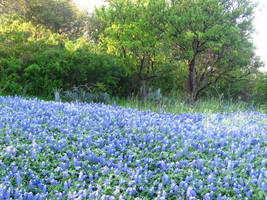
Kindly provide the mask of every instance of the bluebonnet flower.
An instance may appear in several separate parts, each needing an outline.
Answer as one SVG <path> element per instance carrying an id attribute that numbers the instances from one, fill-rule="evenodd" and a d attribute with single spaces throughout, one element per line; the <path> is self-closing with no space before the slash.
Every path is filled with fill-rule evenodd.
<path id="1" fill-rule="evenodd" d="M 134 187 L 131 187 L 127 188 L 126 192 L 130 195 L 135 195 L 137 192 L 135 188 Z"/>
<path id="2" fill-rule="evenodd" d="M 27 200 L 33 200 L 34 197 L 32 192 L 29 192 L 27 195 Z"/>
<path id="3" fill-rule="evenodd" d="M 222 200 L 223 198 L 221 194 L 222 193 L 219 193 L 216 200 Z"/>
<path id="4" fill-rule="evenodd" d="M 45 163 L 46 162 L 42 161 L 41 166 L 43 169 L 45 167 Z"/>
<path id="5" fill-rule="evenodd" d="M 189 177 L 188 175 L 185 180 L 188 184 L 191 180 L 195 179 L 194 178 L 194 174 L 192 172 Z"/>
<path id="6" fill-rule="evenodd" d="M 198 182 L 198 187 L 201 192 L 204 188 L 203 182 L 204 181 L 200 180 Z"/>
<path id="7" fill-rule="evenodd" d="M 187 190 L 186 195 L 189 199 L 193 197 L 196 197 L 197 195 L 197 194 L 194 188 L 190 186 L 189 186 Z"/>
<path id="8" fill-rule="evenodd" d="M 43 185 L 42 189 L 42 193 L 46 193 L 47 192 L 47 188 L 46 185 Z"/>
<path id="9" fill-rule="evenodd" d="M 59 183 L 59 181 L 54 179 L 52 179 L 51 182 L 51 184 L 56 185 L 60 184 Z"/>
<path id="10" fill-rule="evenodd" d="M 85 176 L 83 173 L 83 171 L 80 171 L 78 179 L 79 182 L 82 182 L 84 180 Z"/>
<path id="11" fill-rule="evenodd" d="M 253 196 L 252 195 L 252 191 L 250 190 L 246 192 L 246 196 L 249 197 Z"/>
<path id="12" fill-rule="evenodd" d="M 69 190 L 68 189 L 68 184 L 65 180 L 64 185 L 65 186 L 63 186 L 65 191 Z"/>
<path id="13" fill-rule="evenodd" d="M 0 180 L 0 184 L 4 193 L 10 188 L 11 196 L 17 199 L 23 199 L 32 198 L 30 192 L 34 192 L 33 199 L 47 199 L 50 193 L 56 195 L 57 198 L 62 198 L 79 199 L 114 199 L 109 190 L 102 190 L 99 186 L 109 188 L 118 182 L 123 188 L 127 185 L 130 193 L 138 188 L 134 197 L 140 198 L 144 191 L 148 191 L 152 198 L 165 199 L 170 198 L 170 193 L 178 198 L 185 196 L 192 200 L 198 198 L 193 195 L 210 190 L 209 194 L 202 196 L 203 198 L 225 200 L 230 195 L 229 191 L 235 190 L 238 198 L 251 198 L 255 188 L 266 192 L 265 172 L 259 168 L 265 169 L 267 155 L 265 145 L 266 132 L 262 122 L 267 116 L 259 113 L 233 113 L 220 115 L 188 114 L 177 115 L 165 113 L 155 113 L 148 111 L 141 111 L 99 104 L 63 103 L 44 102 L 36 99 L 32 100 L 26 100 L 22 98 L 0 97 L 0 115 L 6 116 L 0 119 L 0 127 L 4 126 L 5 136 L 4 140 L 9 142 L 8 153 L 0 151 L 0 155 L 9 156 L 14 162 L 0 162 L 0 173 L 7 174 Z M 128 194 L 124 189 L 115 198 L 125 199 Z M 220 196 L 218 187 L 231 188 L 225 192 L 225 196 Z M 31 157 L 36 159 L 35 163 L 40 157 L 39 170 L 32 164 Z M 170 177 L 183 177 L 185 180 L 176 183 Z M 45 185 L 50 183 L 58 184 L 57 187 L 49 187 L 49 192 Z M 9 186 L 13 176 L 15 179 L 16 185 Z M 24 182 L 34 190 L 23 187 Z M 70 187 L 79 192 L 72 191 L 68 192 Z M 241 178 L 240 173 L 249 175 Z M 255 159 L 263 157 L 262 161 Z M 21 164 L 15 164 L 18 159 Z M 43 190 L 36 194 L 39 188 Z M 88 178 L 84 173 L 86 169 Z M 207 158 L 207 153 L 212 153 Z"/>
<path id="14" fill-rule="evenodd" d="M 266 193 L 267 191 L 267 183 L 262 182 L 261 184 L 261 188 L 264 193 Z"/>
<path id="15" fill-rule="evenodd" d="M 134 179 L 133 181 L 129 181 L 128 184 L 128 186 L 131 186 L 135 184 L 135 183 Z"/>
<path id="16" fill-rule="evenodd" d="M 16 184 L 19 185 L 22 183 L 22 179 L 19 171 L 16 175 Z"/>
<path id="17" fill-rule="evenodd" d="M 70 174 L 66 171 L 63 171 L 62 175 L 63 173 L 63 177 L 68 177 L 69 175 Z"/>
<path id="18" fill-rule="evenodd" d="M 153 187 L 152 186 L 149 190 L 150 196 L 153 197 L 155 193 L 155 188 Z"/>
<path id="19" fill-rule="evenodd" d="M 164 174 L 162 178 L 163 180 L 163 184 L 165 185 L 169 184 L 169 178 L 167 174 Z"/>
<path id="20" fill-rule="evenodd" d="M 208 184 L 210 184 L 214 182 L 214 174 L 212 173 L 208 176 L 207 180 Z"/>
<path id="21" fill-rule="evenodd" d="M 204 200 L 211 200 L 212 198 L 210 193 L 208 193 L 204 195 Z"/>
<path id="22" fill-rule="evenodd" d="M 188 186 L 188 183 L 187 183 L 183 181 L 181 181 L 179 185 L 179 187 L 185 189 L 183 190 L 187 190 Z"/>
<path id="23" fill-rule="evenodd" d="M 168 193 L 165 191 L 162 192 L 162 198 L 163 196 L 166 200 L 168 196 Z"/>
<path id="24" fill-rule="evenodd" d="M 163 184 L 161 182 L 158 186 L 158 191 L 161 191 L 163 188 Z"/>
<path id="25" fill-rule="evenodd" d="M 125 200 L 127 198 L 123 195 L 120 195 L 119 198 L 119 200 Z"/>
<path id="26" fill-rule="evenodd" d="M 119 184 L 122 185 L 126 182 L 121 178 L 119 181 Z"/>
<path id="27" fill-rule="evenodd" d="M 262 174 L 260 174 L 257 181 L 257 185 L 260 186 L 261 186 L 262 182 L 263 184 L 264 175 Z"/>
<path id="28" fill-rule="evenodd" d="M 116 195 L 120 194 L 120 188 L 121 187 L 117 186 L 116 185 L 114 193 L 112 194 Z"/>

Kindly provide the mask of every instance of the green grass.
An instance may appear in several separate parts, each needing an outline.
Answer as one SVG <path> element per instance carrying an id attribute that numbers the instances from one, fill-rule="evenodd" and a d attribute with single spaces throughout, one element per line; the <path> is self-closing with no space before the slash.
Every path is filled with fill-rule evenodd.
<path id="1" fill-rule="evenodd" d="M 110 101 L 111 106 L 116 101 L 116 105 L 129 108 L 141 110 L 150 110 L 157 113 L 161 112 L 165 112 L 177 114 L 186 113 L 204 113 L 208 114 L 215 113 L 221 113 L 240 112 L 238 111 L 244 112 L 249 110 L 262 113 L 267 113 L 267 101 L 263 104 L 258 104 L 250 103 L 242 101 L 226 100 L 221 100 L 218 98 L 213 97 L 208 99 L 209 98 L 203 98 L 199 100 L 193 105 L 189 105 L 184 98 L 171 96 L 172 97 L 165 97 L 158 103 L 156 103 L 152 100 L 148 100 L 145 107 L 142 106 L 141 99 L 135 96 L 135 97 L 122 98 L 118 98 L 112 97 Z M 43 100 L 48 101 L 55 100 L 48 97 L 36 97 Z M 30 99 L 35 97 L 33 96 L 21 95 L 25 98 Z M 6 96 L 5 94 L 1 96 Z"/>
<path id="2" fill-rule="evenodd" d="M 160 103 L 156 103 L 148 100 L 145 107 L 142 107 L 141 100 L 136 97 L 129 98 L 122 98 L 116 100 L 117 105 L 135 109 L 142 110 L 150 110 L 154 112 L 165 112 L 178 114 L 185 113 L 204 113 L 208 114 L 213 113 L 219 113 L 240 112 L 238 111 L 244 112 L 250 110 L 263 113 L 267 113 L 267 104 L 260 105 L 258 104 L 249 103 L 242 101 L 225 100 L 221 101 L 215 98 L 207 99 L 201 99 L 197 101 L 194 105 L 190 105 L 184 100 L 177 98 L 172 97 L 170 98 L 164 98 Z"/>

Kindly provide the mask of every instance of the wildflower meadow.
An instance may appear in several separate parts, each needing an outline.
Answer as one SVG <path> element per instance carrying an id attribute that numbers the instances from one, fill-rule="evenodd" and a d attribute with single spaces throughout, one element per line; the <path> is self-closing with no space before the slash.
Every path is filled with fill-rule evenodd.
<path id="1" fill-rule="evenodd" d="M 178 115 L 161 112 L 141 111 L 113 105 L 98 104 L 49 102 L 36 99 L 28 99 L 20 97 L 0 97 L 0 200 L 10 199 L 29 200 L 54 199 L 94 199 L 113 200 L 132 199 L 136 200 L 161 199 L 217 200 L 238 199 L 266 200 L 267 188 L 267 115 L 253 111 L 218 114 L 186 113 Z"/>

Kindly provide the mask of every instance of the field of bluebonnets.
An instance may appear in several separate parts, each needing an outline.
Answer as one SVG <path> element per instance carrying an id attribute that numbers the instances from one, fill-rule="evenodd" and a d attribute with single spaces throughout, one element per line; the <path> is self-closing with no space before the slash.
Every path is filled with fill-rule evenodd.
<path id="1" fill-rule="evenodd" d="M 36 99 L 28 100 L 18 97 L 0 97 L 0 199 L 129 199 L 218 199 L 253 199 L 257 200 L 266 199 L 267 185 L 267 115 L 255 112 L 219 114 L 185 114 L 177 115 L 165 113 L 156 113 L 100 104 L 62 103 L 41 101 Z"/>

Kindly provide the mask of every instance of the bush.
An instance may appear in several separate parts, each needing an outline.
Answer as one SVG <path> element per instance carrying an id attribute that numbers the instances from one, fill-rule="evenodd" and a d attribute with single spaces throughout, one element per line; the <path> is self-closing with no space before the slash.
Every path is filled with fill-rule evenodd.
<path id="1" fill-rule="evenodd" d="M 21 84 L 18 83 L 20 83 L 22 79 L 21 74 L 23 66 L 22 59 L 12 57 L 8 59 L 4 58 L 1 58 L 0 61 L 0 93 L 6 93 L 14 95 L 15 94 L 21 94 L 23 88 Z"/>
<path id="2" fill-rule="evenodd" d="M 253 100 L 257 103 L 263 104 L 267 104 L 267 89 L 266 91 L 267 85 L 267 73 L 259 72 L 258 74 L 257 72 L 256 79 L 254 81 L 254 86 L 252 92 L 252 96 Z"/>
<path id="3" fill-rule="evenodd" d="M 0 26 L 0 93 L 5 94 L 11 94 L 36 96 L 43 97 L 47 99 L 52 99 L 56 88 L 62 88 L 65 90 L 69 90 L 78 85 L 88 85 L 94 89 L 93 93 L 103 93 L 102 97 L 97 97 L 98 101 L 106 101 L 104 93 L 117 94 L 119 86 L 119 82 L 123 75 L 124 67 L 119 63 L 117 58 L 113 56 L 98 54 L 91 47 L 89 42 L 83 37 L 76 39 L 69 39 L 66 35 L 52 34 L 49 30 L 42 26 L 35 27 L 29 22 L 23 22 L 23 20 L 2 20 Z"/>
<path id="4" fill-rule="evenodd" d="M 96 93 L 91 91 L 87 91 L 83 89 L 80 87 L 73 87 L 73 89 L 71 90 L 61 91 L 59 94 L 60 98 L 64 101 L 70 102 L 74 102 L 74 101 L 90 103 L 91 102 L 99 103 L 103 103 L 107 104 L 110 103 L 110 95 L 107 93 Z"/>

